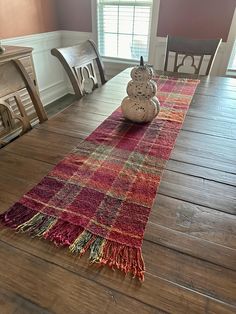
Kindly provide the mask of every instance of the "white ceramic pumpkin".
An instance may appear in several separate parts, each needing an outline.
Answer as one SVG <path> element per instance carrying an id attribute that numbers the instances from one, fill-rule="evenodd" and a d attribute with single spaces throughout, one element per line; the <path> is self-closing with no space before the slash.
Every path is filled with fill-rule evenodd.
<path id="1" fill-rule="evenodd" d="M 131 70 L 131 78 L 135 81 L 144 81 L 151 80 L 153 76 L 153 69 L 151 67 L 147 66 L 145 66 L 143 61 L 143 57 L 141 57 L 140 60 L 140 65 L 135 67 Z"/>
<path id="2" fill-rule="evenodd" d="M 128 96 L 123 99 L 121 106 L 122 112 L 125 118 L 135 122 L 143 123 L 152 121 L 158 114 L 160 109 L 160 105 L 158 100 L 156 96 L 157 87 L 155 82 L 151 80 L 153 76 L 153 71 L 151 67 L 144 66 L 143 59 L 141 56 L 140 65 L 131 70 L 131 76 L 133 80 L 130 81 L 127 86 L 127 92 Z"/>
<path id="3" fill-rule="evenodd" d="M 131 97 L 139 97 L 147 100 L 155 96 L 156 95 L 157 87 L 155 82 L 151 80 L 145 81 L 136 81 L 132 80 L 128 83 L 127 88 L 127 94 Z"/>
<path id="4" fill-rule="evenodd" d="M 134 122 L 143 123 L 152 121 L 157 115 L 159 112 L 160 108 L 158 99 L 155 97 L 151 99 L 147 100 L 141 100 L 138 98 L 131 98 L 127 96 L 122 102 L 121 107 L 124 117 Z"/>

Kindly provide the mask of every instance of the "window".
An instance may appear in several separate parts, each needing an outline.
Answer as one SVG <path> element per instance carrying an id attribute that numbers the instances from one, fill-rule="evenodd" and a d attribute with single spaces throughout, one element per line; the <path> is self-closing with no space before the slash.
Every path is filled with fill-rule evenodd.
<path id="1" fill-rule="evenodd" d="M 229 71 L 236 71 L 236 40 L 235 40 L 232 52 L 229 63 L 228 68 Z"/>
<path id="2" fill-rule="evenodd" d="M 148 61 L 149 44 L 150 30 L 153 0 L 97 0 L 98 45 L 101 56 L 125 59 L 139 60 L 142 55 L 145 61 Z"/>

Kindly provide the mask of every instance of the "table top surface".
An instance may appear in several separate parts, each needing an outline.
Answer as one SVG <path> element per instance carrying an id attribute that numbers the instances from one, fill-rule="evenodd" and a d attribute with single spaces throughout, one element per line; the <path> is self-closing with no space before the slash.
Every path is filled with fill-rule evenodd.
<path id="1" fill-rule="evenodd" d="M 183 126 L 164 172 L 157 197 L 148 222 L 143 245 L 143 254 L 147 270 L 144 284 L 140 286 L 128 278 L 124 280 L 120 272 L 113 272 L 106 268 L 98 270 L 88 265 L 87 258 L 75 259 L 69 255 L 66 250 L 55 248 L 46 241 L 33 239 L 19 233 L 16 237 L 13 232 L 5 229 L 0 231 L 0 257 L 6 261 L 0 265 L 0 295 L 4 290 L 6 300 L 13 304 L 11 296 L 17 294 L 35 304 L 37 308 L 59 313 L 64 308 L 72 312 L 79 306 L 92 314 L 100 307 L 105 309 L 103 313 L 164 313 L 231 313 L 235 312 L 236 278 L 235 274 L 236 266 L 236 188 L 236 79 L 223 77 L 202 78 L 194 96 Z M 90 94 L 75 102 L 68 108 L 0 150 L 0 212 L 4 211 L 44 177 L 72 148 L 86 137 L 109 115 L 118 107 L 125 96 L 130 69 L 127 69 Z M 37 287 L 37 294 L 32 292 L 32 287 Z"/>

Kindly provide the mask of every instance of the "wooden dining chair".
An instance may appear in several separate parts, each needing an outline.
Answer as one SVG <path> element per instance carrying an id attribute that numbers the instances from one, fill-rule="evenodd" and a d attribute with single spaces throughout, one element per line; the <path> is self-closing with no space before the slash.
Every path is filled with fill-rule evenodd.
<path id="1" fill-rule="evenodd" d="M 215 58 L 219 47 L 221 43 L 222 39 L 211 39 L 207 40 L 203 39 L 192 39 L 180 37 L 167 36 L 167 42 L 165 58 L 164 67 L 164 71 L 180 72 L 181 68 L 185 65 L 185 62 L 189 57 L 191 61 L 191 66 L 195 74 L 199 75 L 201 70 L 203 73 L 203 75 L 209 75 L 211 71 L 213 64 Z M 173 66 L 170 71 L 170 53 L 174 53 L 174 62 Z M 208 63 L 206 68 L 203 72 L 203 61 L 205 56 L 208 56 Z"/>
<path id="2" fill-rule="evenodd" d="M 102 85 L 106 83 L 106 80 L 104 72 L 104 68 L 102 60 L 100 56 L 97 48 L 95 44 L 91 39 L 74 46 L 63 48 L 55 48 L 51 50 L 52 55 L 56 56 L 59 60 L 64 68 L 69 78 L 74 90 L 76 96 L 79 98 L 98 87 L 98 78 L 96 73 L 95 66 L 97 66 L 97 71 L 100 77 L 100 80 Z M 86 86 L 86 74 L 87 78 L 91 82 L 92 86 L 89 92 Z"/>
<path id="3" fill-rule="evenodd" d="M 7 142 L 6 138 L 6 134 L 11 134 L 8 138 L 14 137 L 13 134 L 21 135 L 23 134 L 32 128 L 31 122 L 34 114 L 32 112 L 28 112 L 27 108 L 23 104 L 21 96 L 22 91 L 26 90 L 27 95 L 32 103 L 39 121 L 41 123 L 47 120 L 47 116 L 33 82 L 29 76 L 21 62 L 18 60 L 13 60 L 0 64 L 0 87 L 1 85 L 0 94 L 0 147 L 4 146 Z"/>

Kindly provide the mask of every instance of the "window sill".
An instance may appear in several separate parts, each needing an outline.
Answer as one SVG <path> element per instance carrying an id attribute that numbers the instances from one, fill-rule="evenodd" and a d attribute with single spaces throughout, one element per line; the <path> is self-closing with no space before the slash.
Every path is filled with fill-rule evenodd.
<path id="1" fill-rule="evenodd" d="M 227 69 L 229 70 L 226 71 L 226 76 L 232 77 L 236 77 L 236 70 Z"/>
<path id="2" fill-rule="evenodd" d="M 138 60 L 122 59 L 118 58 L 106 57 L 102 57 L 103 62 L 105 63 L 120 64 L 131 65 L 131 66 L 139 64 L 139 61 Z"/>

